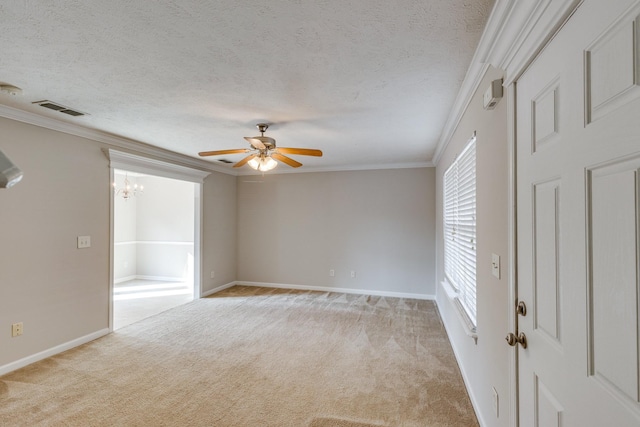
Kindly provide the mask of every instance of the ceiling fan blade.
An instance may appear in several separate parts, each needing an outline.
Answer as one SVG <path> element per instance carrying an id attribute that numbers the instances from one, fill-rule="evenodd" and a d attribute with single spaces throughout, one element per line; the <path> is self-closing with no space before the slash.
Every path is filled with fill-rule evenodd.
<path id="1" fill-rule="evenodd" d="M 251 151 L 247 149 L 230 149 L 226 150 L 220 150 L 212 151 L 198 152 L 199 156 L 212 156 L 219 155 L 232 154 L 245 153 L 249 151 Z"/>
<path id="2" fill-rule="evenodd" d="M 314 156 L 321 157 L 323 154 L 321 150 L 316 149 L 294 148 L 288 148 L 278 147 L 277 150 L 278 152 L 286 154 L 292 154 L 301 155 Z"/>
<path id="3" fill-rule="evenodd" d="M 244 137 L 244 139 L 248 141 L 253 147 L 259 150 L 263 150 L 267 148 L 266 147 L 264 143 L 259 139 L 252 137 Z"/>
<path id="4" fill-rule="evenodd" d="M 296 168 L 302 166 L 302 164 L 293 159 L 290 158 L 281 154 L 275 152 L 271 154 L 271 157 L 282 162 L 287 164 L 292 167 Z"/>
<path id="5" fill-rule="evenodd" d="M 251 160 L 257 156 L 257 154 L 252 154 L 242 159 L 233 166 L 233 168 L 238 168 L 244 166 L 247 162 Z"/>

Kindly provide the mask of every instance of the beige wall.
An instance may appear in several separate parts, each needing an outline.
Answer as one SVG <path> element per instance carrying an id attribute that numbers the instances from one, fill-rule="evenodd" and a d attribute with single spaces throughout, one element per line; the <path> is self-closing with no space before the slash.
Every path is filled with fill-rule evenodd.
<path id="1" fill-rule="evenodd" d="M 45 351 L 104 332 L 108 327 L 109 291 L 109 205 L 111 188 L 109 162 L 102 150 L 106 145 L 90 140 L 7 119 L 0 118 L 0 149 L 24 171 L 24 179 L 11 189 L 0 189 L 0 370 Z M 235 280 L 236 267 L 235 230 L 236 207 L 235 196 L 235 177 L 214 172 L 203 182 L 204 210 L 202 235 L 203 253 L 203 291 Z M 80 235 L 91 235 L 91 248 L 78 250 L 76 239 Z M 11 339 L 10 324 L 24 322 L 24 335 Z M 217 268 L 215 280 L 209 279 L 208 269 Z"/>
<path id="2" fill-rule="evenodd" d="M 482 425 L 493 426 L 507 426 L 509 419 L 509 395 L 508 372 L 510 348 L 504 343 L 508 322 L 508 284 L 506 279 L 508 247 L 508 178 L 507 105 L 506 98 L 499 102 L 494 110 L 484 110 L 482 106 L 482 94 L 492 80 L 502 78 L 502 73 L 495 69 L 489 69 L 465 113 L 450 142 L 437 164 L 437 259 L 438 305 L 467 384 Z M 476 160 L 477 176 L 477 321 L 478 338 L 477 344 L 463 331 L 461 322 L 440 283 L 443 279 L 442 218 L 442 175 L 475 131 L 477 132 Z M 501 255 L 502 279 L 495 278 L 491 272 L 491 253 Z M 492 387 L 496 388 L 500 397 L 500 417 L 495 419 L 492 400 Z"/>
<path id="3" fill-rule="evenodd" d="M 0 332 L 0 366 L 108 327 L 109 257 L 109 173 L 108 161 L 98 145 L 85 139 L 10 120 L 0 118 L 0 147 L 24 172 L 24 179 L 13 188 L 0 191 Z M 24 321 L 24 336 L 10 338 L 10 323 Z M 91 248 L 78 250 L 76 238 L 81 235 L 91 235 Z"/>
<path id="4" fill-rule="evenodd" d="M 236 199 L 236 177 L 217 172 L 213 172 L 205 179 L 203 193 L 203 224 L 202 281 L 202 292 L 205 293 L 219 287 L 236 281 L 237 254 L 236 235 L 237 214 Z M 215 278 L 211 278 L 211 271 L 215 271 Z"/>
<path id="5" fill-rule="evenodd" d="M 289 174 L 238 177 L 238 280 L 254 282 L 427 295 L 434 295 L 435 208 L 435 168 L 430 168 Z M 334 277 L 329 276 L 330 268 L 336 272 Z M 351 270 L 356 272 L 355 279 L 350 277 Z"/>

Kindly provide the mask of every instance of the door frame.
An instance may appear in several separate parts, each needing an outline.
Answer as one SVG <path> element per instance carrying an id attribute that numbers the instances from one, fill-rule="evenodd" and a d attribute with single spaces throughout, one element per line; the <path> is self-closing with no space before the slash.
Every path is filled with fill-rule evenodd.
<path id="1" fill-rule="evenodd" d="M 191 182 L 195 183 L 194 200 L 194 270 L 193 287 L 194 298 L 202 298 L 202 243 L 203 223 L 203 186 L 204 180 L 211 172 L 204 171 L 149 158 L 113 149 L 106 149 L 105 152 L 110 161 L 110 183 L 114 182 L 114 170 L 116 169 Z M 110 191 L 110 227 L 109 278 L 109 331 L 113 332 L 113 316 L 114 304 L 113 299 L 114 277 L 114 252 L 115 242 L 114 236 L 115 196 L 114 192 Z"/>
<path id="2" fill-rule="evenodd" d="M 530 18 L 521 34 L 521 38 L 511 45 L 512 51 L 502 57 L 497 66 L 505 71 L 505 78 L 503 83 L 507 105 L 508 180 L 508 269 L 507 273 L 508 289 L 508 329 L 505 333 L 517 331 L 517 321 L 516 306 L 518 302 L 517 263 L 517 178 L 517 117 L 516 113 L 517 89 L 518 80 L 538 56 L 545 47 L 571 17 L 584 0 L 568 0 L 553 4 L 548 0 L 539 3 L 530 14 Z M 510 414 L 509 425 L 515 426 L 519 425 L 518 353 L 519 345 L 513 349 L 509 358 L 509 398 Z"/>

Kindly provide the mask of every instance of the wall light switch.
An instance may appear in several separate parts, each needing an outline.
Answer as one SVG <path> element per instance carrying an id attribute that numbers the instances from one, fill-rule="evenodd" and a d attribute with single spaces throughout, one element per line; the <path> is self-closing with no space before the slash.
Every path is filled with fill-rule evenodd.
<path id="1" fill-rule="evenodd" d="M 492 262 L 491 267 L 492 273 L 496 278 L 500 279 L 500 256 L 496 254 L 492 254 Z"/>
<path id="2" fill-rule="evenodd" d="M 212 270 L 210 273 L 210 278 L 213 278 L 211 279 L 215 278 L 215 271 Z"/>
<path id="3" fill-rule="evenodd" d="M 356 278 L 356 273 L 355 271 L 351 271 L 351 278 Z"/>
<path id="4" fill-rule="evenodd" d="M 335 275 L 335 271 L 334 269 L 330 269 L 329 271 L 329 275 L 330 277 L 334 277 Z"/>
<path id="5" fill-rule="evenodd" d="M 77 239 L 77 247 L 78 249 L 83 248 L 87 248 L 91 247 L 91 237 L 89 236 L 78 236 Z"/>

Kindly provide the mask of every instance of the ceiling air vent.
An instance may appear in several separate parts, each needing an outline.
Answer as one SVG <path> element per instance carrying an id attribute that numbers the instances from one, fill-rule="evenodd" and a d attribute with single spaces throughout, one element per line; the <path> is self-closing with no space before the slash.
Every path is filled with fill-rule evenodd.
<path id="1" fill-rule="evenodd" d="M 41 101 L 33 102 L 33 104 L 56 111 L 73 116 L 83 116 L 88 114 L 84 113 L 71 109 L 60 104 L 55 103 L 47 100 L 43 100 Z"/>
<path id="2" fill-rule="evenodd" d="M 227 159 L 218 159 L 218 161 L 226 164 L 230 164 L 233 163 L 233 162 Z"/>

